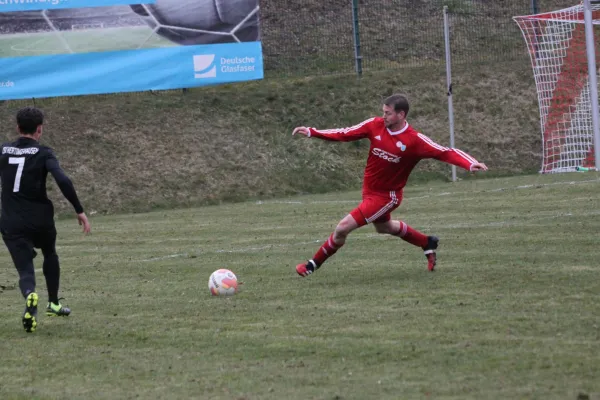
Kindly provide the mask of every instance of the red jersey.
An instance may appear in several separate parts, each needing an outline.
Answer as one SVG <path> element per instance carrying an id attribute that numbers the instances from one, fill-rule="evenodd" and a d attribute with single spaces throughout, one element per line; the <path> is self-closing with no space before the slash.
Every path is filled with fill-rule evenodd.
<path id="1" fill-rule="evenodd" d="M 407 123 L 402 129 L 396 132 L 390 131 L 385 125 L 384 119 L 379 117 L 366 120 L 357 125 L 346 128 L 319 130 L 311 127 L 309 137 L 316 137 L 326 140 L 347 142 L 367 138 L 370 142 L 369 155 L 365 169 L 363 187 L 363 192 L 388 193 L 392 191 L 399 191 L 403 189 L 413 168 L 423 159 L 433 158 L 469 170 L 477 162 L 474 158 L 458 149 L 447 148 L 436 143 L 426 136 L 418 132 Z"/>

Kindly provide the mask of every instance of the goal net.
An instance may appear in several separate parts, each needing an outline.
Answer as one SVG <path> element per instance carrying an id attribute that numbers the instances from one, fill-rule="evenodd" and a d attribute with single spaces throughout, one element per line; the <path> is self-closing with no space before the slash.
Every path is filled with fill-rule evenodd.
<path id="1" fill-rule="evenodd" d="M 588 77 L 588 66 L 583 2 L 579 5 L 551 12 L 513 18 L 522 31 L 530 56 L 538 97 L 543 150 L 542 173 L 550 173 L 575 171 L 577 167 L 591 167 L 595 166 L 593 142 L 592 107 Z M 592 1 L 592 17 L 594 25 L 600 24 L 600 3 Z M 599 45 L 595 39 L 596 59 L 600 61 Z"/>

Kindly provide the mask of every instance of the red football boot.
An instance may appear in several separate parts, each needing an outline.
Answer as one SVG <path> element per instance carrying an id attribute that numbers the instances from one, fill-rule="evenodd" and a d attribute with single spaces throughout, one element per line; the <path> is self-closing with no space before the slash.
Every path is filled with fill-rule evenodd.
<path id="1" fill-rule="evenodd" d="M 436 265 L 437 258 L 435 249 L 436 250 L 438 246 L 439 238 L 435 236 L 428 236 L 428 242 L 427 246 L 423 249 L 428 262 L 428 270 L 433 272 Z"/>
<path id="2" fill-rule="evenodd" d="M 316 269 L 316 263 L 312 260 L 310 260 L 305 263 L 296 265 L 296 271 L 300 276 L 305 277 L 313 273 Z"/>

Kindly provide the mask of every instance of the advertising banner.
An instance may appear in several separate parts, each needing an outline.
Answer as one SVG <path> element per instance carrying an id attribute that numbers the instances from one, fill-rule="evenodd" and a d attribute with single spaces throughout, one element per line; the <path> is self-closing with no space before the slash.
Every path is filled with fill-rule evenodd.
<path id="1" fill-rule="evenodd" d="M 157 0 L 143 4 L 133 4 L 127 0 L 0 0 L 0 100 L 185 88 L 224 83 L 263 79 L 263 62 L 260 38 L 258 0 Z"/>

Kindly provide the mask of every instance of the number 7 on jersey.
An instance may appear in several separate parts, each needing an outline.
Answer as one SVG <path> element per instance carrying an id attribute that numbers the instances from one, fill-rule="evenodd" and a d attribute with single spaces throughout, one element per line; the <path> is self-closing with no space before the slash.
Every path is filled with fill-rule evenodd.
<path id="1" fill-rule="evenodd" d="M 9 164 L 17 165 L 17 171 L 15 177 L 14 183 L 13 192 L 19 192 L 20 187 L 20 183 L 24 166 L 25 161 L 25 157 L 9 157 Z"/>

